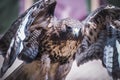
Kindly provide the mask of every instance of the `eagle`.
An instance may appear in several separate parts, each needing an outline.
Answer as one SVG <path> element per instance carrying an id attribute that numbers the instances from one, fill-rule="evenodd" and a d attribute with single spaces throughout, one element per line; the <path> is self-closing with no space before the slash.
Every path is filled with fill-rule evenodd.
<path id="1" fill-rule="evenodd" d="M 97 59 L 101 59 L 103 64 L 113 78 L 114 79 L 120 78 L 120 52 L 119 48 L 120 44 L 120 26 L 120 8 L 112 5 L 106 5 L 102 6 L 91 13 L 86 19 L 81 22 L 77 20 L 69 18 L 58 20 L 54 15 L 54 11 L 56 3 L 56 1 L 52 0 L 42 0 L 44 1 L 39 1 L 36 3 L 30 8 L 13 23 L 10 28 L 7 32 L 0 40 L 0 50 L 4 58 L 4 62 L 2 67 L 1 70 L 1 75 L 2 77 L 7 70 L 11 65 L 12 65 L 16 58 L 18 58 L 24 61 L 24 63 L 17 68 L 6 80 L 24 80 L 22 79 L 28 80 L 32 79 L 33 80 L 64 80 L 66 76 L 69 72 L 70 71 L 73 60 L 76 60 L 78 66 L 85 63 L 90 60 Z"/>
<path id="2" fill-rule="evenodd" d="M 54 12 L 56 4 L 56 0 L 40 0 L 37 2 L 24 13 L 14 22 L 13 23 L 10 28 L 0 40 L 0 48 L 1 54 L 4 58 L 4 61 L 0 73 L 1 77 L 4 75 L 7 70 L 11 67 L 13 63 L 16 59 L 17 58 L 25 62 L 19 67 L 18 68 L 14 75 L 14 79 L 11 80 L 21 80 L 25 79 L 26 80 L 30 80 L 30 78 L 33 80 L 38 80 L 33 76 L 38 76 L 39 73 L 39 80 L 48 80 L 46 79 L 53 80 L 59 80 L 64 79 L 66 75 L 69 71 L 73 60 L 74 60 L 75 54 L 77 50 L 77 46 L 81 43 L 82 38 L 81 31 L 82 24 L 77 20 L 75 20 L 71 18 L 62 19 L 60 20 L 55 17 Z M 30 74 L 31 76 L 32 77 L 28 77 Z M 32 76 L 31 74 L 35 73 Z M 20 78 L 18 77 L 21 76 Z"/>
<path id="3" fill-rule="evenodd" d="M 77 64 L 78 66 L 91 60 L 96 59 L 101 59 L 104 67 L 106 68 L 108 72 L 113 78 L 115 80 L 119 78 L 120 78 L 120 48 L 119 50 L 120 44 L 120 8 L 109 4 L 108 4 L 100 7 L 94 11 L 90 14 L 89 15 L 86 19 L 82 21 L 83 26 L 84 26 L 82 30 L 83 30 L 82 33 L 84 38 L 83 38 L 82 42 L 79 47 L 77 51 L 76 58 Z"/>

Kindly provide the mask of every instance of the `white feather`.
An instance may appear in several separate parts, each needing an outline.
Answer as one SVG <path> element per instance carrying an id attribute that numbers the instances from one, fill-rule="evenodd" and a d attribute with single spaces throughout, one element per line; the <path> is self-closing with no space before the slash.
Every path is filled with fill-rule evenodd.
<path id="1" fill-rule="evenodd" d="M 104 51 L 104 62 L 108 70 L 108 71 L 112 72 L 113 62 L 113 46 L 112 48 L 109 44 L 108 46 L 105 46 Z"/>
<path id="2" fill-rule="evenodd" d="M 10 46 L 8 50 L 7 49 L 7 53 L 6 57 L 8 57 L 10 55 L 11 49 L 14 43 L 15 39 L 13 38 L 12 38 Z"/>
<path id="3" fill-rule="evenodd" d="M 14 42 L 15 44 L 15 46 L 19 48 L 19 52 L 18 50 L 19 54 L 22 50 L 23 48 L 23 43 L 22 42 L 25 38 L 26 36 L 24 30 L 25 32 L 25 29 L 26 25 L 29 20 L 29 17 L 33 11 L 37 9 L 37 7 L 33 7 L 35 8 L 31 8 L 23 19 L 23 20 L 20 25 L 15 35 L 15 37 L 13 37 L 11 42 L 10 45 L 9 50 L 8 48 L 7 54 L 10 54 L 11 50 L 11 47 L 12 49 Z M 20 45 L 20 47 L 17 46 Z"/>
<path id="4" fill-rule="evenodd" d="M 116 40 L 116 46 L 118 53 L 118 57 L 119 67 L 120 69 L 120 42 L 119 44 L 118 40 Z"/>

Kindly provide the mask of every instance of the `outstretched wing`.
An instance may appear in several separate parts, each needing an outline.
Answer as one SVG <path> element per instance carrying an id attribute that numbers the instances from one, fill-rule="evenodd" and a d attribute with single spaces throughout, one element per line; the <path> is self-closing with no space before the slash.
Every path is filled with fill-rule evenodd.
<path id="1" fill-rule="evenodd" d="M 119 47 L 118 47 L 120 44 L 119 35 L 120 37 L 120 8 L 110 5 L 106 5 L 99 8 L 89 15 L 83 22 L 84 25 L 83 30 L 84 37 L 83 41 L 78 50 L 77 58 L 78 64 L 79 66 L 82 63 L 86 62 L 86 61 L 94 59 L 98 59 L 98 58 L 103 60 L 103 63 L 108 70 L 113 76 L 114 77 L 120 77 L 120 56 Z M 106 38 L 101 38 L 99 34 L 100 34 L 104 33 L 101 31 L 105 30 L 105 32 Z M 103 37 L 105 37 L 104 34 Z M 100 38 L 100 42 L 99 40 Z"/>
<path id="2" fill-rule="evenodd" d="M 30 31 L 30 27 L 32 29 L 34 28 L 33 24 L 35 24 L 35 22 L 39 21 L 39 23 L 45 22 L 46 18 L 51 18 L 51 17 L 54 13 L 55 6 L 56 4 L 55 0 L 47 0 L 49 1 L 43 0 L 41 0 L 37 2 L 30 8 L 21 16 L 13 23 L 8 31 L 1 39 L 0 42 L 0 52 L 1 50 L 3 57 L 4 55 L 4 60 L 3 65 L 1 69 L 1 77 L 2 77 L 9 67 L 12 65 L 16 58 L 20 53 L 24 47 L 23 42 L 23 41 L 29 39 L 27 38 L 31 37 L 33 38 L 28 42 L 31 42 L 35 40 L 38 35 L 39 35 L 41 31 L 36 31 L 31 33 Z M 33 52 L 35 55 L 31 55 L 31 58 L 34 58 L 35 57 L 38 52 L 38 46 L 35 41 L 35 43 L 32 43 L 34 47 L 30 46 L 28 51 L 35 51 Z"/>
<path id="3" fill-rule="evenodd" d="M 25 34 L 25 29 L 28 29 L 26 28 L 30 26 L 37 15 L 41 9 L 42 8 L 41 3 L 43 6 L 43 2 L 42 4 L 40 0 L 39 2 L 35 4 L 24 13 L 15 21 L 13 23 L 10 28 L 4 35 L 0 40 L 0 51 L 1 51 L 3 56 L 5 56 L 7 53 L 9 46 L 10 48 L 10 44 L 12 44 L 13 40 L 13 38 L 19 34 L 21 34 L 23 38 L 20 37 L 21 40 L 23 40 L 27 34 L 26 32 Z M 35 14 L 36 14 L 36 15 L 32 15 Z"/>

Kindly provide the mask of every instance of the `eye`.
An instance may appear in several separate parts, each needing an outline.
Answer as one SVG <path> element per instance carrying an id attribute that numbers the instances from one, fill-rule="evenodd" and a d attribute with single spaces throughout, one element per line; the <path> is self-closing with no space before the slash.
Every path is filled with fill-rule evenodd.
<path id="1" fill-rule="evenodd" d="M 67 29 L 73 29 L 69 26 L 67 26 Z"/>
<path id="2" fill-rule="evenodd" d="M 66 25 L 66 30 L 71 31 L 72 31 L 72 28 L 71 27 Z"/>

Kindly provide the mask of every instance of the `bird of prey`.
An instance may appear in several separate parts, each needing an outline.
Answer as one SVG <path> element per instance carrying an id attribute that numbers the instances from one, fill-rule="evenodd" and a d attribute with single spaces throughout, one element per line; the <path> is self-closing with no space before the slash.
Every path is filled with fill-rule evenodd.
<path id="1" fill-rule="evenodd" d="M 14 78 L 15 76 L 17 77 L 19 76 L 20 78 L 13 79 L 13 80 L 17 80 L 21 79 L 22 80 L 26 77 L 23 76 L 26 76 L 27 78 L 24 80 L 30 80 L 27 76 L 29 76 L 31 74 L 35 73 L 35 74 L 30 76 L 38 76 L 36 74 L 40 74 L 38 79 L 41 80 L 48 80 L 46 79 L 53 80 L 62 80 L 65 76 L 69 71 L 71 66 L 70 66 L 75 56 L 76 50 L 77 52 L 77 47 L 80 43 L 82 39 L 81 30 L 82 24 L 77 20 L 76 20 L 69 18 L 58 20 L 54 15 L 54 11 L 56 3 L 56 1 L 54 0 L 41 0 L 37 2 L 30 8 L 13 23 L 10 28 L 6 33 L 0 40 L 0 50 L 4 58 L 4 61 L 1 70 L 1 77 L 3 76 L 5 72 L 9 69 L 17 57 L 27 63 L 24 63 L 18 68 L 16 74 L 15 72 Z M 32 80 L 38 80 L 34 78 Z M 61 79 L 57 77 L 61 77 L 62 79 Z"/>
<path id="2" fill-rule="evenodd" d="M 103 64 L 107 69 L 110 74 L 113 78 L 114 79 L 120 78 L 120 48 L 119 50 L 120 44 L 120 12 L 120 8 L 112 5 L 104 5 L 94 11 L 82 22 L 84 26 L 83 28 L 84 28 L 82 33 L 84 37 L 76 55 L 76 58 L 78 66 L 90 60 L 97 59 L 101 59 Z"/>
<path id="3" fill-rule="evenodd" d="M 4 62 L 2 67 L 1 70 L 1 75 L 2 77 L 7 70 L 13 63 L 16 58 L 16 57 L 28 63 L 24 63 L 15 70 L 6 80 L 24 80 L 22 79 L 28 80 L 32 79 L 33 80 L 64 80 L 66 76 L 69 71 L 71 66 L 74 59 L 74 57 L 77 61 L 78 66 L 90 60 L 97 59 L 101 59 L 103 64 L 107 69 L 109 73 L 113 76 L 113 80 L 114 79 L 120 78 L 120 52 L 119 48 L 120 44 L 120 20 L 120 8 L 110 5 L 103 6 L 99 8 L 92 13 L 81 23 L 77 20 L 76 20 L 69 18 L 58 20 L 54 15 L 54 11 L 56 3 L 56 1 L 52 0 L 42 0 L 44 1 L 39 1 L 36 3 L 14 22 L 8 31 L 0 40 L 0 50 L 4 58 Z M 17 73 L 16 77 L 13 76 Z"/>

